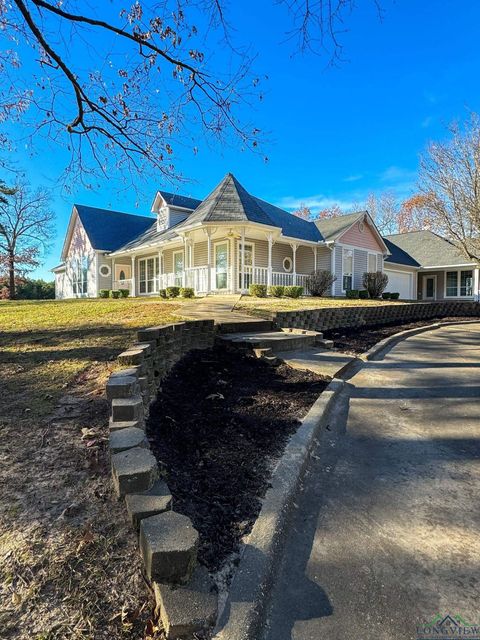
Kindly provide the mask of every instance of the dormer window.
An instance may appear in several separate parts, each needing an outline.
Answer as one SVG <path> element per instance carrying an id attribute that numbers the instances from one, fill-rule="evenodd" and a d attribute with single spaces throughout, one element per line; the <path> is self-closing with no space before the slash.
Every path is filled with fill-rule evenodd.
<path id="1" fill-rule="evenodd" d="M 167 206 L 163 206 L 158 210 L 157 217 L 157 230 L 160 231 L 166 230 L 169 226 L 169 209 Z"/>

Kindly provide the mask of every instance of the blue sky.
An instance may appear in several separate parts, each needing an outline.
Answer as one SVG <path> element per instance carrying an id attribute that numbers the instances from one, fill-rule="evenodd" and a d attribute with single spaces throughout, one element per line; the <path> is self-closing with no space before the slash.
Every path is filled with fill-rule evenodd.
<path id="1" fill-rule="evenodd" d="M 325 60 L 312 54 L 291 56 L 293 44 L 285 36 L 288 26 L 285 10 L 271 2 L 230 2 L 230 21 L 235 27 L 235 40 L 251 44 L 257 55 L 255 69 L 259 75 L 268 75 L 263 102 L 252 111 L 245 109 L 244 116 L 267 134 L 268 142 L 263 150 L 270 160 L 266 164 L 261 156 L 231 148 L 201 146 L 197 155 L 187 152 L 177 160 L 177 168 L 192 181 L 179 189 L 184 194 L 202 198 L 217 184 L 226 172 L 232 171 L 249 192 L 291 210 L 303 202 L 315 209 L 335 202 L 346 208 L 363 200 L 370 191 L 394 190 L 401 199 L 414 191 L 419 154 L 429 140 L 444 138 L 446 124 L 454 119 L 467 117 L 469 110 L 480 111 L 479 48 L 480 3 L 475 0 L 412 0 L 384 1 L 383 21 L 379 20 L 372 1 L 360 0 L 347 25 L 349 30 L 343 37 L 346 61 L 339 67 L 325 69 Z M 155 190 L 165 185 L 152 179 L 142 190 L 145 195 L 139 202 L 136 192 L 118 192 L 113 182 L 104 182 L 96 193 L 78 188 L 69 198 L 61 197 L 59 187 L 55 185 L 55 208 L 57 215 L 57 235 L 46 264 L 33 275 L 51 278 L 48 270 L 58 262 L 63 238 L 73 202 L 146 214 L 149 209 Z M 40 144 L 34 159 L 19 153 L 18 160 L 34 184 L 54 184 L 62 170 L 62 155 Z"/>

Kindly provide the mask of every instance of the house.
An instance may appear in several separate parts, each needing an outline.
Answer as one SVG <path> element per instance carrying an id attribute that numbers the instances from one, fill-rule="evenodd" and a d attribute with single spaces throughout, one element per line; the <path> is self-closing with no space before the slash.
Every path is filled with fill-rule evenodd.
<path id="1" fill-rule="evenodd" d="M 385 271 L 389 276 L 389 290 L 394 291 L 392 281 L 396 284 L 401 281 L 394 280 L 399 277 L 405 279 L 405 273 L 410 272 L 413 276 L 412 298 L 417 298 L 421 300 L 432 300 L 455 299 L 478 300 L 480 292 L 479 273 L 479 263 L 468 259 L 448 240 L 429 230 L 417 231 L 386 236 L 385 241 L 390 251 L 390 255 L 385 261 Z M 409 265 L 393 264 L 405 260 L 406 255 L 416 263 Z M 400 290 L 399 284 L 396 290 Z"/>
<path id="2" fill-rule="evenodd" d="M 390 278 L 389 291 L 399 291 L 404 298 L 416 298 L 417 276 L 423 264 L 394 238 L 382 238 L 368 212 L 362 211 L 325 220 L 308 221 L 295 216 L 249 193 L 232 174 L 228 174 L 203 201 L 159 190 L 156 194 L 151 207 L 151 215 L 142 216 L 77 205 L 73 206 L 62 252 L 62 263 L 54 269 L 57 298 L 96 297 L 101 289 L 128 289 L 132 295 L 143 296 L 153 295 L 170 286 L 192 287 L 196 294 L 247 292 L 251 283 L 271 285 L 305 285 L 309 274 L 318 269 L 331 270 L 337 277 L 330 294 L 342 297 L 350 289 L 362 289 L 363 272 L 386 270 Z"/>
<path id="3" fill-rule="evenodd" d="M 248 193 L 232 174 L 227 174 L 217 187 L 202 201 L 161 191 L 156 193 L 152 206 L 152 216 L 139 216 L 78 205 L 74 205 L 62 252 L 62 264 L 54 269 L 57 298 L 96 297 L 100 289 L 127 288 L 134 295 L 151 295 L 169 286 L 193 287 L 197 294 L 247 291 L 251 283 L 271 285 L 305 285 L 308 274 L 317 269 L 333 270 L 339 276 L 331 293 L 341 296 L 348 288 L 360 288 L 363 271 L 382 269 L 384 256 L 388 254 L 387 247 L 366 211 L 342 217 L 342 225 L 333 229 L 331 221 L 316 223 L 302 219 Z"/>

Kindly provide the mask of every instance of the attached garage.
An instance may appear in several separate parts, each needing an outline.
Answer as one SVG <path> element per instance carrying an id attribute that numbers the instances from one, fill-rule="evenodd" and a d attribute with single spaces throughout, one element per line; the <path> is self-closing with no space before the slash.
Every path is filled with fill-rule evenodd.
<path id="1" fill-rule="evenodd" d="M 411 300 L 415 298 L 414 284 L 415 280 L 415 274 L 412 272 L 398 271 L 387 269 L 385 264 L 384 272 L 388 277 L 388 283 L 386 290 L 390 292 L 399 292 L 401 299 Z"/>

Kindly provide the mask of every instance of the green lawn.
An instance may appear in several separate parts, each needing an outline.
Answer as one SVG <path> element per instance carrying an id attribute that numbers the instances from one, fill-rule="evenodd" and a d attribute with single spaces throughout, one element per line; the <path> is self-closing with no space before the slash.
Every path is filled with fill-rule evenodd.
<path id="1" fill-rule="evenodd" d="M 234 309 L 253 315 L 263 317 L 269 317 L 272 312 L 281 311 L 292 311 L 306 309 L 312 309 L 330 307 L 373 306 L 399 304 L 406 304 L 402 301 L 366 300 L 355 299 L 335 298 L 327 297 L 323 298 L 307 297 L 295 299 L 285 298 L 257 298 L 250 296 L 243 296 Z"/>
<path id="2" fill-rule="evenodd" d="M 108 404 L 104 397 L 104 381 L 116 365 L 116 356 L 133 342 L 137 328 L 172 322 L 180 319 L 181 302 L 150 299 L 107 300 L 96 300 L 0 302 L 0 621 L 1 637 L 19 640 L 94 639 L 125 640 L 143 637 L 143 629 L 152 610 L 150 595 L 143 583 L 136 539 L 128 522 L 124 505 L 116 500 L 111 491 L 108 451 Z"/>

